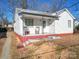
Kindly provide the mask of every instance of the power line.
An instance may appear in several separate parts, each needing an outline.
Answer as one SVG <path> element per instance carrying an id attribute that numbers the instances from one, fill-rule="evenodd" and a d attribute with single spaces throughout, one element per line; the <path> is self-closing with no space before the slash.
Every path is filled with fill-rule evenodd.
<path id="1" fill-rule="evenodd" d="M 75 3 L 68 7 L 66 8 L 73 8 L 71 7 L 75 6 L 79 4 L 79 1 Z M 78 17 L 77 16 L 77 18 L 78 18 Z"/>
<path id="2" fill-rule="evenodd" d="M 77 2 L 72 5 L 66 8 L 71 8 L 76 5 L 79 4 L 79 1 Z"/>

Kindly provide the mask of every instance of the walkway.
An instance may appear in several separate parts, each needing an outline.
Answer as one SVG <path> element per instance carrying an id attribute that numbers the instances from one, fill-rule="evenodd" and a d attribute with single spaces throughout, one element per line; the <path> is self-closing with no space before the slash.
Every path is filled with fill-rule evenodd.
<path id="1" fill-rule="evenodd" d="M 10 59 L 8 58 L 9 56 L 10 49 L 11 43 L 11 33 L 9 31 L 7 34 L 7 38 L 3 48 L 2 55 L 1 59 Z"/>

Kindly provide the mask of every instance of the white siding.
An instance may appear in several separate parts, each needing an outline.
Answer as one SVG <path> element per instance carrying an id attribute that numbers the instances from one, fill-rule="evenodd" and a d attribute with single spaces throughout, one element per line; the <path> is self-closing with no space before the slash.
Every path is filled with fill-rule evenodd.
<path id="1" fill-rule="evenodd" d="M 51 22 L 48 27 L 49 27 L 49 33 L 51 34 L 55 34 L 55 20 L 53 19 L 50 21 Z M 49 23 L 49 22 L 48 22 L 48 23 Z"/>
<path id="2" fill-rule="evenodd" d="M 18 11 L 16 9 L 15 18 L 14 28 L 14 32 L 15 32 L 20 35 L 23 35 L 23 22 L 19 15 L 18 16 Z"/>
<path id="3" fill-rule="evenodd" d="M 35 34 L 35 31 L 38 26 L 39 28 L 39 34 L 42 34 L 43 33 L 43 29 L 42 25 L 43 27 L 42 21 L 44 20 L 40 19 L 33 19 L 33 23 L 34 21 L 33 26 L 28 26 L 30 33 L 31 34 Z M 44 29 L 44 33 L 49 33 L 49 26 L 47 26 L 48 24 L 47 25 L 47 20 L 46 19 L 43 21 L 46 21 L 46 27 Z"/>
<path id="4" fill-rule="evenodd" d="M 53 26 L 55 26 L 54 21 L 52 18 L 50 22 L 51 22 L 49 25 L 48 19 L 41 19 L 43 18 L 39 19 L 40 18 L 37 19 L 33 19 L 33 26 L 29 26 L 27 27 L 30 32 L 30 36 L 31 35 L 37 34 L 35 32 L 37 27 L 39 27 L 39 34 L 44 34 L 42 33 L 47 34 L 54 34 L 55 27 Z M 43 27 L 43 23 L 41 22 L 46 21 L 46 25 L 44 29 Z"/>
<path id="5" fill-rule="evenodd" d="M 59 15 L 59 20 L 56 20 L 55 23 L 55 32 L 56 34 L 69 33 L 73 33 L 73 18 L 68 14 L 69 13 L 65 11 L 63 12 Z M 68 27 L 68 20 L 71 20 L 71 28 Z"/>
<path id="6" fill-rule="evenodd" d="M 41 35 L 42 31 L 42 27 L 40 19 L 33 19 L 33 26 L 28 26 L 30 33 L 30 34 L 34 35 L 32 34 L 35 34 L 36 27 L 39 27 L 39 32 Z"/>
<path id="7" fill-rule="evenodd" d="M 32 22 L 34 22 L 33 26 L 28 26 L 29 32 L 30 30 L 30 36 L 32 34 L 33 35 L 37 33 L 35 33 L 36 27 L 39 27 L 39 34 L 42 34 L 44 30 L 44 33 L 51 34 L 58 34 L 69 33 L 73 33 L 73 21 L 74 21 L 71 15 L 69 15 L 67 11 L 64 11 L 57 16 L 59 16 L 59 20 L 53 19 L 53 17 L 49 23 L 49 19 L 48 21 L 49 18 L 36 17 L 37 18 L 33 17 L 32 17 L 34 21 Z M 23 26 L 24 22 L 23 21 L 18 14 L 18 13 L 17 9 L 15 13 L 15 17 L 14 30 L 15 32 L 20 35 L 23 35 L 24 29 L 23 31 Z M 46 26 L 43 31 L 43 26 L 42 21 L 46 21 Z M 69 29 L 68 24 L 68 20 L 71 20 L 71 26 Z M 26 18 L 27 18 L 27 17 L 26 16 Z M 29 17 L 28 16 L 28 18 L 29 18 Z"/>
<path id="8" fill-rule="evenodd" d="M 41 23 L 42 27 L 42 31 L 45 33 L 49 33 L 49 28 L 48 23 L 48 19 L 42 19 Z M 46 25 L 43 29 L 43 21 L 46 21 Z"/>

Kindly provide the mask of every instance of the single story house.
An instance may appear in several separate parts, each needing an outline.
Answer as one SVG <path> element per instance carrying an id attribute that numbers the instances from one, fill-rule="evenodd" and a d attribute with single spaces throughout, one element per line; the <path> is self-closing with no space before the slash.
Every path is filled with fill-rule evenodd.
<path id="1" fill-rule="evenodd" d="M 67 8 L 61 10 L 54 13 L 50 13 L 38 11 L 31 10 L 25 9 L 16 8 L 15 15 L 14 28 L 14 32 L 18 34 L 18 35 L 25 36 L 32 36 L 47 35 L 56 35 L 69 34 L 73 34 L 73 32 L 74 30 L 73 31 L 74 25 L 74 19 L 75 19 L 73 15 L 67 10 L 69 9 L 65 9 Z"/>

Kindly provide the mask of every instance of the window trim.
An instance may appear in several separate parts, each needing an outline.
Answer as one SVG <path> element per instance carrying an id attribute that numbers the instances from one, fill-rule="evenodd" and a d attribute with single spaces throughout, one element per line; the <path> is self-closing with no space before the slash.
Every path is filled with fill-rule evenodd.
<path id="1" fill-rule="evenodd" d="M 68 28 L 71 28 L 71 20 L 68 20 Z"/>
<path id="2" fill-rule="evenodd" d="M 25 21 L 24 21 L 26 26 L 33 26 L 33 21 L 34 23 L 33 19 L 26 18 Z M 26 24 L 26 22 L 27 22 L 27 23 Z"/>

